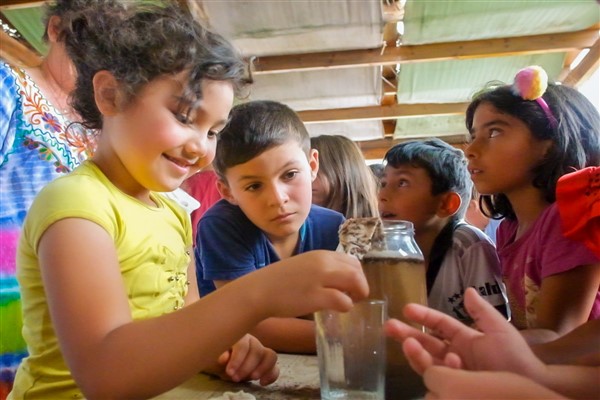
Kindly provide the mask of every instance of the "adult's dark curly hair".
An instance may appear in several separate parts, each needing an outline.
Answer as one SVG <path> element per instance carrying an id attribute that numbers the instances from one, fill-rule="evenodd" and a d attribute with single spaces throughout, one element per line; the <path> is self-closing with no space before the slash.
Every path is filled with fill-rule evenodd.
<path id="1" fill-rule="evenodd" d="M 48 40 L 48 36 L 47 31 L 49 22 L 52 17 L 56 16 L 60 18 L 59 33 L 58 39 L 62 40 L 64 36 L 62 32 L 64 28 L 68 23 L 72 16 L 83 9 L 97 4 L 97 0 L 55 0 L 57 1 L 45 3 L 45 12 L 42 21 L 45 27 L 43 39 L 46 43 Z M 117 4 L 117 1 L 111 1 L 110 4 Z"/>
<path id="2" fill-rule="evenodd" d="M 101 130 L 104 121 L 95 103 L 92 80 L 96 73 L 103 70 L 109 71 L 118 82 L 127 102 L 131 102 L 143 86 L 161 75 L 175 75 L 183 71 L 189 71 L 189 77 L 181 105 L 183 111 L 190 112 L 199 105 L 202 95 L 201 86 L 203 80 L 230 81 L 238 94 L 248 81 L 245 77 L 246 66 L 240 55 L 226 39 L 206 28 L 188 12 L 173 4 L 142 4 L 130 1 L 121 3 L 108 0 L 96 0 L 95 3 L 69 15 L 64 21 L 64 43 L 77 71 L 77 80 L 71 103 L 83 120 L 82 124 L 88 129 Z"/>
<path id="3" fill-rule="evenodd" d="M 466 112 L 466 128 L 471 131 L 476 110 L 482 104 L 490 104 L 500 111 L 524 122 L 537 140 L 552 140 L 552 147 L 546 156 L 533 170 L 533 186 L 541 190 L 546 201 L 552 204 L 555 200 L 556 184 L 561 175 L 586 167 L 600 165 L 600 115 L 595 107 L 578 91 L 568 86 L 550 83 L 543 96 L 558 124 L 552 125 L 544 111 L 536 101 L 525 100 L 513 93 L 510 85 L 500 85 L 496 82 L 489 84 L 487 88 L 475 95 Z M 483 210 L 491 210 L 486 216 L 497 218 L 505 217 L 512 219 L 516 218 L 512 205 L 503 193 L 481 196 L 479 200 Z"/>

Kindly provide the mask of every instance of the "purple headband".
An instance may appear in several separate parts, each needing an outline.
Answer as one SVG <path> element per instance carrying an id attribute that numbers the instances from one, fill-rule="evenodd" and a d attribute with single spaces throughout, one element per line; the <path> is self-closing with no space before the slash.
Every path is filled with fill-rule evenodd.
<path id="1" fill-rule="evenodd" d="M 546 90 L 548 85 L 548 77 L 544 69 L 539 66 L 530 66 L 520 70 L 515 76 L 512 88 L 512 93 L 518 96 L 525 100 L 535 100 L 543 110 L 551 124 L 552 128 L 556 128 L 558 123 L 546 101 L 542 97 Z"/>

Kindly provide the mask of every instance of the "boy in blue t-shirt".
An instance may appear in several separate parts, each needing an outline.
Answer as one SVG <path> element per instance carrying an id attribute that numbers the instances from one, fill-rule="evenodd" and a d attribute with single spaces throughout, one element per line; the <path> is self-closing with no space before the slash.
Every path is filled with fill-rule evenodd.
<path id="1" fill-rule="evenodd" d="M 335 250 L 338 244 L 338 228 L 345 219 L 342 214 L 312 204 L 312 183 L 318 172 L 318 152 L 310 147 L 309 135 L 304 125 L 295 112 L 285 105 L 271 101 L 253 101 L 233 107 L 227 126 L 219 133 L 216 154 L 213 165 L 219 177 L 217 185 L 223 198 L 206 212 L 198 224 L 197 245 L 195 252 L 198 286 L 203 296 L 237 278 L 279 261 L 310 250 Z M 279 351 L 305 353 L 315 353 L 314 322 L 306 319 L 292 318 L 271 318 L 261 322 L 252 333 L 265 345 Z"/>

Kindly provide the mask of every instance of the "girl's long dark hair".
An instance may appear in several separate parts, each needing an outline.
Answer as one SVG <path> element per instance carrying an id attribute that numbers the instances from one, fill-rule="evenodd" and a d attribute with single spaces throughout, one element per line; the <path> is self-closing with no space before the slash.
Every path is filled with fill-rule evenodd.
<path id="1" fill-rule="evenodd" d="M 498 110 L 519 119 L 526 124 L 536 139 L 552 141 L 552 146 L 545 158 L 533 169 L 533 186 L 539 189 L 547 202 L 551 203 L 555 201 L 556 184 L 561 175 L 586 167 L 600 164 L 600 115 L 593 105 L 580 93 L 574 89 L 563 85 L 550 84 L 543 96 L 558 124 L 553 125 L 537 102 L 525 100 L 518 96 L 514 95 L 509 85 L 498 86 L 495 83 L 495 87 L 484 90 L 476 95 L 466 111 L 466 128 L 471 131 L 475 112 L 481 104 L 491 104 Z M 515 219 L 515 213 L 506 195 L 500 193 L 492 195 L 480 195 L 480 205 L 482 210 L 488 210 L 488 217 Z"/>

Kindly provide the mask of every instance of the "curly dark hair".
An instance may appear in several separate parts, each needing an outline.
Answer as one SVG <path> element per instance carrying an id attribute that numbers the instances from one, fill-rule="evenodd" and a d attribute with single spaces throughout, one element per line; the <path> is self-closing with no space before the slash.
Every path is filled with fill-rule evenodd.
<path id="1" fill-rule="evenodd" d="M 589 166 L 596 166 L 600 164 L 600 115 L 592 103 L 576 90 L 567 86 L 550 83 L 543 97 L 557 121 L 555 125 L 551 123 L 544 111 L 536 101 L 525 100 L 513 93 L 510 85 L 499 85 L 495 82 L 488 84 L 487 88 L 475 95 L 466 112 L 466 128 L 471 132 L 475 112 L 481 104 L 490 104 L 500 111 L 519 119 L 526 124 L 535 138 L 539 140 L 550 140 L 553 144 L 545 158 L 532 171 L 534 176 L 532 184 L 542 192 L 546 201 L 552 204 L 555 200 L 556 184 L 561 175 Z M 489 210 L 486 215 L 497 219 L 504 217 L 511 219 L 516 218 L 512 205 L 506 195 L 501 193 L 490 195 L 481 195 L 479 201 L 482 210 Z"/>
<path id="2" fill-rule="evenodd" d="M 394 145 L 384 156 L 384 164 L 396 168 L 405 165 L 425 169 L 432 183 L 431 194 L 435 196 L 443 193 L 456 192 L 461 198 L 461 206 L 453 218 L 460 219 L 464 217 L 472 195 L 473 184 L 467 168 L 467 160 L 462 150 L 455 148 L 449 144 L 437 138 L 433 138 L 425 140 L 411 141 Z"/>
<path id="3" fill-rule="evenodd" d="M 50 19 L 55 16 L 59 17 L 61 21 L 59 27 L 59 35 L 58 37 L 59 41 L 63 39 L 64 35 L 63 36 L 64 27 L 68 25 L 68 22 L 74 14 L 83 9 L 97 4 L 97 0 L 55 0 L 57 1 L 45 3 L 45 12 L 42 21 L 45 27 L 44 33 L 42 38 L 46 43 L 48 40 L 48 34 L 47 32 Z M 116 4 L 116 0 L 111 3 Z"/>
<path id="4" fill-rule="evenodd" d="M 189 71 L 189 76 L 180 106 L 182 111 L 189 113 L 199 106 L 202 96 L 202 80 L 227 81 L 231 82 L 237 95 L 249 81 L 245 76 L 246 66 L 239 53 L 222 36 L 208 30 L 188 12 L 173 4 L 144 4 L 130 1 L 121 3 L 110 0 L 95 0 L 93 4 L 69 14 L 64 20 L 64 43 L 77 71 L 76 87 L 72 95 L 71 104 L 81 117 L 86 128 L 100 131 L 104 122 L 95 102 L 92 80 L 96 73 L 103 70 L 109 71 L 115 78 L 124 94 L 126 103 L 133 101 L 143 86 L 161 75 L 175 75 L 183 71 Z"/>

